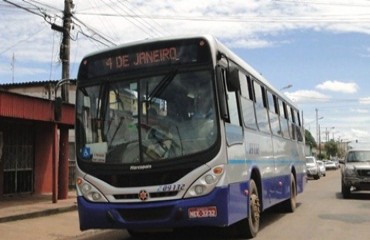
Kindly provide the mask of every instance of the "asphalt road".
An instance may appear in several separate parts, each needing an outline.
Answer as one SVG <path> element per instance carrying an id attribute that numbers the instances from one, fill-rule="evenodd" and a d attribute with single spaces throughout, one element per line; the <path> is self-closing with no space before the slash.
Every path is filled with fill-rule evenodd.
<path id="1" fill-rule="evenodd" d="M 263 213 L 261 222 L 260 231 L 255 239 L 258 240 L 284 240 L 289 239 L 312 240 L 323 239 L 327 240 L 334 239 L 346 239 L 366 240 L 370 238 L 370 192 L 354 194 L 352 199 L 343 199 L 340 192 L 340 170 L 335 171 L 328 171 L 326 177 L 323 177 L 319 180 L 309 180 L 304 193 L 298 196 L 298 206 L 295 212 L 291 214 L 280 213 L 274 209 Z M 40 240 L 47 239 L 62 239 L 97 240 L 101 239 L 122 240 L 128 240 L 132 239 L 125 230 L 97 230 L 84 232 L 80 232 L 78 228 L 78 219 L 77 212 L 69 212 L 51 216 L 0 224 L 0 239 L 36 239 Z M 210 239 L 230 240 L 230 237 L 226 237 L 219 229 L 192 229 L 178 233 L 169 233 L 158 235 L 154 235 L 152 239 L 172 240 L 175 239 L 193 239 L 212 240 Z"/>

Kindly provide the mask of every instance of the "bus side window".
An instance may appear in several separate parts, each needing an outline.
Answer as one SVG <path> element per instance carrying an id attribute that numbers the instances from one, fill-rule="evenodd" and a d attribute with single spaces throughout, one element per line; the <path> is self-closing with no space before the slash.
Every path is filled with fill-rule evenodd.
<path id="1" fill-rule="evenodd" d="M 291 138 L 294 140 L 296 140 L 296 122 L 294 110 L 291 106 L 290 109 L 290 122 L 289 120 L 290 124 L 290 130 Z"/>
<path id="2" fill-rule="evenodd" d="M 294 110 L 296 118 L 295 117 L 296 121 L 296 128 L 297 140 L 301 142 L 303 141 L 302 127 L 299 113 L 298 111 Z"/>
<path id="3" fill-rule="evenodd" d="M 228 146 L 237 145 L 241 146 L 243 143 L 243 129 L 241 125 L 241 118 L 239 114 L 239 101 L 240 91 L 235 89 L 234 86 L 228 85 L 226 85 L 227 108 L 228 109 L 229 117 L 227 122 L 226 120 L 225 127 L 226 139 Z M 233 78 L 234 84 L 236 80 L 240 82 L 240 74 L 239 77 L 237 75 L 234 80 Z"/>
<path id="4" fill-rule="evenodd" d="M 241 75 L 243 76 L 240 76 L 241 81 L 240 86 L 241 84 L 241 103 L 243 115 L 243 120 L 245 127 L 257 130 L 256 117 L 255 118 L 254 101 L 253 92 L 251 86 L 251 80 L 249 76 Z"/>
<path id="5" fill-rule="evenodd" d="M 229 116 L 230 124 L 236 125 L 240 126 L 240 121 L 238 108 L 237 99 L 237 92 L 228 90 L 227 93 L 227 99 Z"/>
<path id="6" fill-rule="evenodd" d="M 265 94 L 263 94 L 264 90 L 264 89 L 260 84 L 255 81 L 253 81 L 254 85 L 255 101 L 256 99 L 255 106 L 256 114 L 258 126 L 259 130 L 263 132 L 270 133 L 270 129 L 266 106 Z"/>
<path id="7" fill-rule="evenodd" d="M 277 99 L 275 95 L 274 95 L 269 91 L 267 91 L 268 99 L 267 97 L 268 103 L 269 113 L 271 129 L 272 133 L 277 136 L 281 136 L 280 122 L 279 121 L 278 110 Z"/>
<path id="8" fill-rule="evenodd" d="M 289 131 L 288 120 L 287 120 L 285 103 L 280 99 L 278 100 L 279 110 L 280 121 L 281 127 L 281 131 L 284 138 L 290 138 L 289 133 Z"/>

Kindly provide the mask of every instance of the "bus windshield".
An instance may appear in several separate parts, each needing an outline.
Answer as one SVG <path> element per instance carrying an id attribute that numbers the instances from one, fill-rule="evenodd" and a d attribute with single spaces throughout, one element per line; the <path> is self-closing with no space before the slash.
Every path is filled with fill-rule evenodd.
<path id="1" fill-rule="evenodd" d="M 85 162 L 90 162 L 100 164 L 142 164 L 178 158 L 204 151 L 209 148 L 216 142 L 217 132 L 214 93 L 212 78 L 212 72 L 208 70 L 184 71 L 173 69 L 162 74 L 128 79 L 117 79 L 113 80 L 103 79 L 97 84 L 78 88 L 77 95 L 77 122 L 79 131 L 76 136 L 79 159 Z"/>

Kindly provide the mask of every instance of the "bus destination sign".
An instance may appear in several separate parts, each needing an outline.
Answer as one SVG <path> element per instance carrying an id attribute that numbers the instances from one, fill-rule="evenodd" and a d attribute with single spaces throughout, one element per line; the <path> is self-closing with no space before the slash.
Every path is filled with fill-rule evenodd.
<path id="1" fill-rule="evenodd" d="M 136 69 L 177 64 L 196 63 L 205 63 L 211 61 L 210 52 L 205 40 L 198 39 L 197 41 L 183 42 L 175 42 L 145 45 L 141 45 L 125 48 L 116 49 L 85 58 L 82 62 L 80 71 L 82 78 L 91 78 L 111 75 Z"/>
<path id="2" fill-rule="evenodd" d="M 158 64 L 178 61 L 178 55 L 176 47 L 168 47 L 170 48 L 156 49 L 148 51 L 144 51 L 132 54 L 127 54 L 110 57 L 103 59 L 104 63 L 109 70 L 131 68 L 136 66 L 140 66 Z"/>

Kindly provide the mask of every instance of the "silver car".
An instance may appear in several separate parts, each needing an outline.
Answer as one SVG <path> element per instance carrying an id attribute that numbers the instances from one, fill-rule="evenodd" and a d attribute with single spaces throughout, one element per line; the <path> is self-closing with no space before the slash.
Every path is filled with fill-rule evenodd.
<path id="1" fill-rule="evenodd" d="M 316 161 L 316 158 L 312 156 L 307 156 L 306 158 L 306 162 L 307 176 L 309 177 L 313 177 L 315 180 L 320 179 L 320 174 L 318 165 Z"/>
<path id="2" fill-rule="evenodd" d="M 326 176 L 326 167 L 323 161 L 319 160 L 317 160 L 317 163 L 319 168 L 320 176 Z"/>
<path id="3" fill-rule="evenodd" d="M 363 190 L 370 190 L 370 149 L 353 149 L 348 151 L 344 160 L 339 162 L 343 164 L 341 167 L 341 191 L 344 198 L 349 198 L 352 190 L 360 191 Z"/>
<path id="4" fill-rule="evenodd" d="M 327 170 L 337 170 L 338 168 L 337 164 L 333 161 L 331 160 L 327 160 L 323 161 Z"/>

